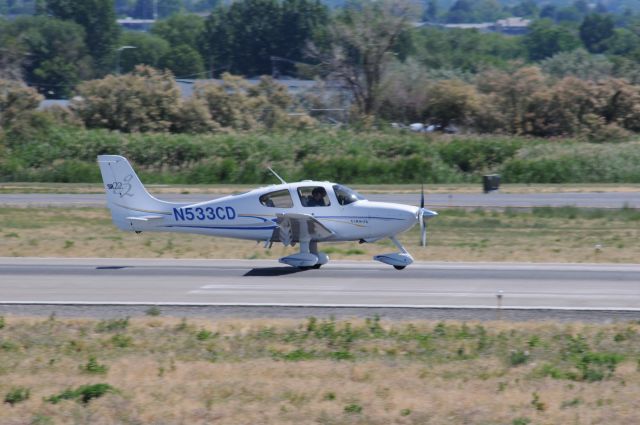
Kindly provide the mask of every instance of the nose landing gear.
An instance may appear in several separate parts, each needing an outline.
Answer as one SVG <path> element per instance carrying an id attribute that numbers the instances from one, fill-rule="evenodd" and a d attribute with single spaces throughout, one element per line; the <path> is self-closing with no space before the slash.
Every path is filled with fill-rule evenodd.
<path id="1" fill-rule="evenodd" d="M 394 235 L 393 237 L 390 237 L 391 241 L 397 246 L 400 251 L 401 252 L 384 254 L 374 256 L 373 259 L 392 266 L 397 270 L 402 270 L 407 266 L 413 263 L 414 259 L 406 250 L 397 240 Z"/>

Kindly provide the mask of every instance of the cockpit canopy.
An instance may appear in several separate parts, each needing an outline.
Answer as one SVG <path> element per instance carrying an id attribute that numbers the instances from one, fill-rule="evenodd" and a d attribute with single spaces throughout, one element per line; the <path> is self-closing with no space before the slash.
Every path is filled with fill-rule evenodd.
<path id="1" fill-rule="evenodd" d="M 365 198 L 355 191 L 343 185 L 335 184 L 331 188 L 319 185 L 298 186 L 296 192 L 303 207 L 328 207 L 332 204 L 331 199 L 327 191 L 333 189 L 336 198 L 339 204 L 344 206 Z M 264 194 L 259 197 L 259 202 L 264 206 L 275 208 L 291 208 L 294 206 L 292 197 L 289 189 L 282 189 L 269 192 Z"/>

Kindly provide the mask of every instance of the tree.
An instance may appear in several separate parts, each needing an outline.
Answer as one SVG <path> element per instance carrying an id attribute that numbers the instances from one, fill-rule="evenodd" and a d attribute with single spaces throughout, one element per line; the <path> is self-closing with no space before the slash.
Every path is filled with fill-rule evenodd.
<path id="1" fill-rule="evenodd" d="M 606 42 L 614 35 L 614 23 L 613 18 L 609 15 L 603 15 L 594 13 L 586 16 L 580 26 L 579 31 L 580 37 L 586 49 L 592 53 L 603 53 L 607 48 Z"/>
<path id="2" fill-rule="evenodd" d="M 59 98 L 68 95 L 72 88 L 82 79 L 89 77 L 92 72 L 91 61 L 84 42 L 85 34 L 82 27 L 74 23 L 42 16 L 18 18 L 5 28 L 4 37 L 11 38 L 19 44 L 24 59 L 22 63 L 23 74 L 28 84 L 36 86 L 40 92 L 49 97 Z"/>
<path id="3" fill-rule="evenodd" d="M 593 55 L 581 48 L 568 52 L 560 52 L 553 56 L 542 61 L 540 65 L 543 71 L 547 74 L 555 78 L 560 79 L 570 76 L 576 77 L 585 80 L 591 80 L 596 81 L 610 78 L 614 74 L 613 69 L 614 67 L 612 62 L 602 55 Z"/>
<path id="4" fill-rule="evenodd" d="M 201 44 L 203 56 L 216 74 L 224 70 L 237 74 L 252 76 L 272 73 L 272 66 L 276 60 L 283 70 L 292 70 L 292 64 L 303 60 L 306 44 L 315 37 L 315 33 L 327 22 L 327 9 L 317 0 L 242 0 L 233 3 L 229 6 L 216 9 L 207 19 Z"/>
<path id="5" fill-rule="evenodd" d="M 423 20 L 431 22 L 437 22 L 438 20 L 439 9 L 437 0 L 429 0 L 429 1 L 426 8 L 424 13 Z"/>
<path id="6" fill-rule="evenodd" d="M 545 4 L 540 11 L 539 17 L 542 19 L 548 19 L 555 20 L 557 12 L 557 8 L 555 5 L 549 4 Z"/>
<path id="7" fill-rule="evenodd" d="M 425 66 L 419 63 L 412 57 L 403 63 L 394 63 L 390 68 L 382 85 L 382 90 L 378 115 L 387 120 L 403 122 L 424 122 L 426 117 L 427 101 L 432 83 L 429 78 L 428 70 Z"/>
<path id="8" fill-rule="evenodd" d="M 640 63 L 640 36 L 625 28 L 616 28 L 612 37 L 606 40 L 606 45 L 607 47 L 606 54 L 620 55 Z"/>
<path id="9" fill-rule="evenodd" d="M 161 59 L 167 55 L 170 49 L 169 43 L 165 40 L 155 35 L 142 32 L 127 31 L 120 37 L 119 44 L 123 46 L 132 46 L 136 49 L 127 49 L 122 51 L 119 59 L 121 72 L 125 73 L 133 71 L 137 65 L 147 65 L 155 68 L 159 67 Z"/>
<path id="10" fill-rule="evenodd" d="M 182 0 L 137 0 L 132 10 L 131 15 L 137 18 L 144 19 L 161 19 L 180 13 L 182 10 Z"/>
<path id="11" fill-rule="evenodd" d="M 184 44 L 193 48 L 197 48 L 198 42 L 204 30 L 204 19 L 198 15 L 190 14 L 175 14 L 168 18 L 155 23 L 151 29 L 151 33 L 160 37 L 167 41 L 172 46 L 176 46 Z"/>
<path id="12" fill-rule="evenodd" d="M 574 23 L 580 22 L 584 15 L 574 6 L 570 6 L 557 9 L 555 16 L 555 19 L 557 22 Z"/>
<path id="13" fill-rule="evenodd" d="M 113 67 L 114 52 L 119 34 L 119 28 L 116 22 L 114 0 L 47 0 L 46 7 L 48 13 L 57 18 L 64 20 L 69 20 L 77 23 L 85 29 L 85 41 L 90 53 L 96 61 L 98 69 L 104 72 L 110 71 Z"/>
<path id="14" fill-rule="evenodd" d="M 546 92 L 547 88 L 546 79 L 538 67 L 531 67 L 518 68 L 515 72 L 500 71 L 495 69 L 486 71 L 477 78 L 478 91 L 486 95 L 481 112 L 484 116 L 485 121 L 492 123 L 492 128 L 484 128 L 490 131 L 503 131 L 513 134 L 528 134 L 531 130 L 529 113 L 535 95 Z"/>
<path id="15" fill-rule="evenodd" d="M 170 70 L 175 75 L 179 78 L 197 78 L 204 70 L 204 65 L 201 56 L 196 50 L 189 46 L 184 44 L 183 44 L 171 48 L 160 60 L 160 67 Z"/>
<path id="16" fill-rule="evenodd" d="M 410 4 L 405 2 L 384 0 L 379 2 L 354 4 L 344 9 L 334 20 L 329 29 L 331 42 L 330 48 L 324 51 L 313 47 L 314 56 L 319 59 L 330 75 L 343 83 L 352 94 L 359 113 L 370 116 L 375 113 L 379 103 L 381 84 L 387 71 L 387 66 L 391 62 L 392 52 L 402 33 L 407 30 L 414 12 Z"/>
<path id="17" fill-rule="evenodd" d="M 547 19 L 541 19 L 532 23 L 529 28 L 529 32 L 524 38 L 524 44 L 530 60 L 535 61 L 541 60 L 550 57 L 559 52 L 572 50 L 580 46 L 580 40 L 569 30 L 561 25 L 556 25 L 551 21 Z"/>
<path id="18" fill-rule="evenodd" d="M 0 46 L 3 46 L 0 49 L 0 79 L 17 80 L 22 80 L 23 76 L 22 67 L 26 57 L 26 52 L 23 43 L 9 31 L 10 23 L 0 17 Z"/>
<path id="19" fill-rule="evenodd" d="M 577 0 L 573 2 L 573 6 L 580 14 L 585 15 L 590 12 L 589 11 L 589 5 L 586 0 Z"/>
<path id="20" fill-rule="evenodd" d="M 463 82 L 459 80 L 442 80 L 433 85 L 430 89 L 427 104 L 428 115 L 432 118 L 434 123 L 438 124 L 441 128 L 445 128 L 452 123 L 460 125 L 469 125 L 473 117 L 480 106 L 478 95 L 474 86 Z"/>
<path id="21" fill-rule="evenodd" d="M 447 15 L 447 22 L 454 23 L 485 22 L 491 22 L 498 19 L 504 15 L 501 5 L 495 0 L 457 0 L 451 7 Z"/>
<path id="22" fill-rule="evenodd" d="M 523 0 L 517 4 L 511 9 L 511 13 L 515 16 L 524 17 L 536 18 L 540 15 L 540 10 L 538 4 L 533 0 Z"/>
<path id="23" fill-rule="evenodd" d="M 481 71 L 489 66 L 506 67 L 509 61 L 526 58 L 527 54 L 519 38 L 495 33 L 482 33 L 474 30 L 456 29 L 444 29 L 429 27 L 425 27 L 411 32 L 415 51 L 412 56 L 431 69 L 455 69 L 463 71 L 476 73 Z"/>

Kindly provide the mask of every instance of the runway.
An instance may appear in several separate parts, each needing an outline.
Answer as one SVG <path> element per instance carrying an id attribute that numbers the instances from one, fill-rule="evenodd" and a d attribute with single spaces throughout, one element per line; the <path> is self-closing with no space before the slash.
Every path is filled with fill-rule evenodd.
<path id="1" fill-rule="evenodd" d="M 0 258 L 0 304 L 56 304 L 214 306 L 284 306 L 433 308 L 480 309 L 497 307 L 499 293 L 501 307 L 507 309 L 535 309 L 640 311 L 640 265 L 469 263 L 416 263 L 401 272 L 377 263 L 339 261 L 330 263 L 317 270 L 300 271 L 266 260 L 209 260 Z"/>
<path id="2" fill-rule="evenodd" d="M 503 193 L 478 194 L 426 194 L 426 205 L 432 208 L 444 208 L 448 207 L 465 208 L 474 208 L 478 207 L 491 208 L 527 208 L 548 206 L 552 207 L 573 206 L 583 208 L 640 208 L 640 192 L 612 192 L 608 193 L 594 192 L 589 193 L 579 192 L 569 192 L 567 193 L 510 194 Z M 0 194 L 0 206 L 37 207 L 106 207 L 106 197 L 102 194 Z M 365 194 L 366 198 L 372 201 L 380 201 L 414 205 L 419 204 L 419 194 Z M 223 195 L 217 194 L 204 195 L 200 194 L 167 194 L 157 196 L 161 199 L 174 202 L 185 202 L 194 203 L 221 197 Z"/>

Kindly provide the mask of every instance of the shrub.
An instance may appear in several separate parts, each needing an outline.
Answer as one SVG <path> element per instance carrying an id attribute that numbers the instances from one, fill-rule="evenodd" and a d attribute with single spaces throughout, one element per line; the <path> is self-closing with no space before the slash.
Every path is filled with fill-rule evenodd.
<path id="1" fill-rule="evenodd" d="M 336 399 L 336 394 L 333 392 L 328 392 L 324 394 L 323 399 L 324 400 L 328 401 L 332 401 Z"/>
<path id="2" fill-rule="evenodd" d="M 538 411 L 545 411 L 546 409 L 546 404 L 540 400 L 539 394 L 535 392 L 532 394 L 532 398 L 531 405 Z"/>
<path id="3" fill-rule="evenodd" d="M 91 356 L 88 361 L 85 365 L 80 368 L 86 373 L 93 374 L 106 374 L 109 368 L 105 365 L 99 364 L 95 356 Z"/>
<path id="4" fill-rule="evenodd" d="M 129 324 L 129 316 L 121 319 L 114 319 L 102 320 L 95 326 L 95 331 L 100 333 L 105 332 L 109 332 L 125 330 Z"/>
<path id="5" fill-rule="evenodd" d="M 109 75 L 103 79 L 83 82 L 78 86 L 77 91 L 78 98 L 73 100 L 72 107 L 84 122 L 87 127 L 100 128 L 130 132 L 167 131 L 171 128 L 172 122 L 177 113 L 180 97 L 180 92 L 172 74 L 167 71 L 163 73 L 146 66 L 137 66 L 132 73 L 120 76 Z"/>
<path id="6" fill-rule="evenodd" d="M 314 351 L 307 351 L 303 349 L 297 349 L 295 350 L 280 356 L 279 357 L 286 361 L 302 361 L 315 359 L 317 356 Z"/>
<path id="7" fill-rule="evenodd" d="M 349 360 L 353 360 L 356 358 L 355 357 L 351 352 L 343 350 L 339 350 L 341 351 L 335 351 L 330 354 L 330 358 L 337 361 Z"/>
<path id="8" fill-rule="evenodd" d="M 204 341 L 213 337 L 213 332 L 203 329 L 201 329 L 196 335 L 196 339 L 200 341 Z"/>
<path id="9" fill-rule="evenodd" d="M 126 348 L 131 346 L 133 342 L 133 338 L 131 336 L 120 334 L 116 334 L 112 336 L 110 340 L 112 344 L 116 347 L 121 348 Z"/>
<path id="10" fill-rule="evenodd" d="M 25 387 L 14 387 L 5 395 L 4 402 L 9 404 L 13 406 L 18 403 L 22 402 L 30 398 L 30 389 Z"/>
<path id="11" fill-rule="evenodd" d="M 523 350 L 512 350 L 509 355 L 509 360 L 508 362 L 510 366 L 518 366 L 524 364 L 528 362 L 530 358 L 530 352 Z"/>
<path id="12" fill-rule="evenodd" d="M 92 399 L 99 398 L 108 393 L 114 393 L 118 391 L 115 388 L 108 384 L 104 383 L 99 383 L 97 384 L 81 386 L 75 389 L 68 389 L 58 394 L 49 397 L 44 400 L 52 404 L 56 404 L 63 400 L 75 400 L 84 404 L 89 403 Z"/>
<path id="13" fill-rule="evenodd" d="M 615 371 L 617 366 L 625 357 L 621 355 L 612 353 L 600 353 L 588 352 L 577 359 L 576 365 L 581 374 L 580 379 L 589 382 L 601 381 L 612 376 Z"/>
<path id="14" fill-rule="evenodd" d="M 344 407 L 344 411 L 345 413 L 354 414 L 358 414 L 362 413 L 363 407 L 358 404 L 354 403 L 350 403 L 352 404 L 349 404 Z"/>
<path id="15" fill-rule="evenodd" d="M 0 79 L 0 127 L 8 127 L 27 112 L 35 110 L 43 98 L 38 94 L 36 90 L 21 83 L 13 80 Z"/>

